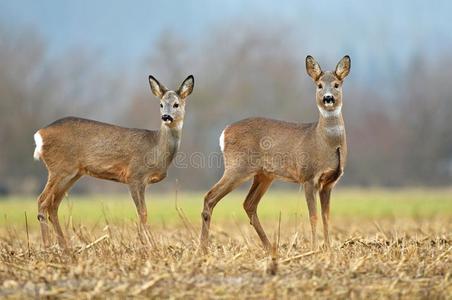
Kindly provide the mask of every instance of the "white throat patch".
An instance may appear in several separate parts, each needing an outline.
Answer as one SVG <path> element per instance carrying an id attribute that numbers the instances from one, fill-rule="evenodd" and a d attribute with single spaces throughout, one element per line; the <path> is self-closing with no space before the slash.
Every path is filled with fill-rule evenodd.
<path id="1" fill-rule="evenodd" d="M 326 127 L 326 132 L 328 135 L 335 136 L 339 136 L 343 134 L 344 130 L 344 126 L 342 125 L 336 125 L 334 126 Z"/>
<path id="2" fill-rule="evenodd" d="M 319 110 L 321 114 L 324 118 L 328 118 L 337 117 L 341 114 L 341 110 L 342 106 L 338 106 L 338 107 L 331 111 L 325 109 L 321 107 L 319 107 Z"/>

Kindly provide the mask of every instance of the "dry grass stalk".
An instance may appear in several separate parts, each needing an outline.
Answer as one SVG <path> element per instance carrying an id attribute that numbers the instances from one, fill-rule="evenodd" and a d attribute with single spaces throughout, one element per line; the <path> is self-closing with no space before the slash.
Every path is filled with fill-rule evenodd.
<path id="1" fill-rule="evenodd" d="M 398 220 L 397 231 L 405 234 L 392 234 L 385 239 L 379 231 L 394 227 L 394 221 L 379 220 L 380 230 L 370 221 L 354 222 L 348 219 L 335 219 L 335 223 L 346 231 L 332 233 L 333 248 L 329 251 L 310 251 L 309 240 L 300 238 L 293 223 L 281 221 L 271 254 L 265 254 L 250 227 L 237 228 L 232 221 L 219 223 L 224 231 L 212 235 L 209 255 L 196 255 L 198 242 L 190 237 L 184 224 L 152 226 L 153 245 L 141 244 L 139 234 L 133 223 L 125 224 L 108 223 L 115 236 L 110 236 L 103 223 L 89 228 L 90 232 L 81 225 L 73 225 L 73 231 L 79 233 L 82 238 L 73 240 L 71 244 L 78 250 L 69 256 L 56 247 L 42 251 L 39 230 L 29 226 L 29 238 L 19 232 L 24 230 L 22 225 L 0 228 L 0 298 L 33 298 L 48 297 L 71 298 L 124 298 L 131 297 L 187 299 L 204 298 L 227 299 L 267 299 L 271 298 L 286 299 L 314 298 L 329 299 L 377 299 L 386 298 L 409 299 L 447 299 L 452 293 L 451 273 L 452 227 L 450 219 L 437 219 L 419 220 Z M 249 236 L 254 242 L 246 246 L 243 241 L 244 236 Z M 419 228 L 426 234 L 419 237 Z M 275 224 L 269 220 L 267 226 Z"/>

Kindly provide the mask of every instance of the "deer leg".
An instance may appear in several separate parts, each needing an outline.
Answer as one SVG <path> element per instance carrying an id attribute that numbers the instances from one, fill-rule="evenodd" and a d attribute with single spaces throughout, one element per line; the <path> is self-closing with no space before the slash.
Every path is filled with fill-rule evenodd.
<path id="1" fill-rule="evenodd" d="M 48 215 L 50 206 L 54 200 L 55 194 L 55 190 L 59 180 L 60 179 L 50 173 L 45 187 L 43 191 L 38 198 L 37 203 L 38 201 L 38 213 L 37 217 L 40 224 L 42 238 L 45 249 L 50 246 L 50 237 L 48 225 L 47 220 Z"/>
<path id="2" fill-rule="evenodd" d="M 64 196 L 63 192 L 58 191 L 58 193 L 54 195 L 53 200 L 48 210 L 49 212 L 49 219 L 52 224 L 56 234 L 58 243 L 61 248 L 66 249 L 68 248 L 67 245 L 64 235 L 59 222 L 58 213 L 58 208 L 60 203 Z"/>
<path id="3" fill-rule="evenodd" d="M 328 249 L 330 248 L 329 227 L 330 205 L 331 187 L 325 187 L 321 189 L 319 193 L 321 205 L 322 218 L 323 224 L 323 228 L 324 234 L 325 244 Z"/>
<path id="4" fill-rule="evenodd" d="M 253 183 L 245 200 L 243 205 L 246 212 L 250 220 L 250 224 L 254 227 L 266 251 L 268 251 L 271 249 L 271 245 L 266 234 L 261 225 L 257 213 L 257 207 L 262 197 L 272 183 L 272 179 L 262 175 L 255 175 Z"/>
<path id="5" fill-rule="evenodd" d="M 200 239 L 200 246 L 203 251 L 207 253 L 207 248 L 211 216 L 214 208 L 219 201 L 230 192 L 242 183 L 248 179 L 247 177 L 240 177 L 234 176 L 237 172 L 231 170 L 225 172 L 222 177 L 205 196 L 204 201 L 204 206 L 202 214 L 202 227 Z"/>
<path id="6" fill-rule="evenodd" d="M 316 190 L 314 185 L 312 182 L 308 182 L 304 184 L 305 195 L 308 207 L 311 227 L 311 245 L 313 250 L 317 250 L 317 243 L 316 232 L 317 218 L 316 197 Z"/>
<path id="7" fill-rule="evenodd" d="M 136 207 L 139 217 L 141 225 L 144 226 L 147 224 L 147 210 L 145 200 L 145 185 L 140 183 L 136 183 L 134 184 L 130 184 L 129 186 L 129 190 Z"/>
<path id="8" fill-rule="evenodd" d="M 58 209 L 60 204 L 66 193 L 72 186 L 80 177 L 80 175 L 70 175 L 60 181 L 60 188 L 54 195 L 53 201 L 51 203 L 48 210 L 49 212 L 49 218 L 54 228 L 57 238 L 59 246 L 64 249 L 68 249 L 67 243 L 62 230 L 59 220 L 58 213 Z"/>

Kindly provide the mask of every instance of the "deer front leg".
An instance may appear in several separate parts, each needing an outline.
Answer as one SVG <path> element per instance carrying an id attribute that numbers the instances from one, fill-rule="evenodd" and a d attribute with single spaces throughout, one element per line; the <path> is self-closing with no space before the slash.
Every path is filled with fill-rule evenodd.
<path id="1" fill-rule="evenodd" d="M 132 183 L 130 184 L 129 185 L 129 190 L 136 207 L 140 222 L 140 223 L 144 229 L 147 223 L 147 210 L 145 200 L 145 184 L 139 183 Z"/>
<path id="2" fill-rule="evenodd" d="M 309 212 L 310 221 L 311 227 L 311 242 L 312 250 L 316 250 L 317 248 L 316 228 L 317 222 L 317 218 L 316 197 L 316 190 L 314 185 L 312 182 L 308 182 L 304 184 L 305 195 Z"/>
<path id="3" fill-rule="evenodd" d="M 319 193 L 320 197 L 322 215 L 323 227 L 325 243 L 327 249 L 330 249 L 329 227 L 329 221 L 330 205 L 331 187 L 325 187 L 321 189 Z"/>

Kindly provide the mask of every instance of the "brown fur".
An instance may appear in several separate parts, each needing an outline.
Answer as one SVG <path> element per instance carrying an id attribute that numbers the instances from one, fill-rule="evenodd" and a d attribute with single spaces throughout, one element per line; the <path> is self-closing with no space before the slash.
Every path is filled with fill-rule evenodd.
<path id="1" fill-rule="evenodd" d="M 247 180 L 255 178 L 244 203 L 244 207 L 265 248 L 270 250 L 270 243 L 260 224 L 257 214 L 257 206 L 264 193 L 275 179 L 298 183 L 304 185 L 311 220 L 313 247 L 316 247 L 315 231 L 317 219 L 315 194 L 319 191 L 322 208 L 322 216 L 324 224 L 324 232 L 327 246 L 329 246 L 328 225 L 330 192 L 343 172 L 346 160 L 347 150 L 346 139 L 343 119 L 340 110 L 342 106 L 342 80 L 348 73 L 349 69 L 340 69 L 350 67 L 350 61 L 348 57 L 344 57 L 338 65 L 335 72 L 323 72 L 318 64 L 312 57 L 308 56 L 306 60 L 307 71 L 317 85 L 316 100 L 321 113 L 318 122 L 306 124 L 301 124 L 262 118 L 250 118 L 239 121 L 227 127 L 224 131 L 224 154 L 225 170 L 222 178 L 206 195 L 204 201 L 204 209 L 202 214 L 203 224 L 201 235 L 201 248 L 206 249 L 211 216 L 214 207 L 225 195 Z M 335 98 L 335 103 L 330 105 L 324 102 L 324 97 L 327 93 Z M 338 70 L 343 77 L 337 77 Z"/>
<path id="2" fill-rule="evenodd" d="M 94 177 L 128 184 L 135 181 L 144 183 L 148 183 L 148 177 L 160 177 L 165 174 L 169 161 L 165 161 L 160 168 L 150 168 L 145 165 L 150 163 L 145 161 L 146 155 L 157 151 L 170 153 L 169 145 L 165 145 L 166 141 L 162 139 L 159 145 L 160 135 L 167 135 L 163 131 L 168 130 L 163 127 L 162 132 L 142 129 L 131 129 L 85 119 L 73 117 L 68 117 L 57 121 L 39 130 L 44 142 L 41 158 L 46 165 L 49 171 L 54 171 L 60 173 L 87 175 Z"/>
<path id="3" fill-rule="evenodd" d="M 60 246 L 67 247 L 58 219 L 58 207 L 64 195 L 79 178 L 85 175 L 127 184 L 138 211 L 141 223 L 145 229 L 147 214 L 144 196 L 145 188 L 147 184 L 159 182 L 166 177 L 166 172 L 176 153 L 179 146 L 184 115 L 185 99 L 191 92 L 194 84 L 193 77 L 189 76 L 180 87 L 184 94 L 179 94 L 173 91 L 169 91 L 150 75 L 150 81 L 152 92 L 161 99 L 161 114 L 172 117 L 173 122 L 162 122 L 160 130 L 153 130 L 126 128 L 96 121 L 73 117 L 69 117 L 58 120 L 38 131 L 43 143 L 39 156 L 48 169 L 48 180 L 44 190 L 38 198 L 38 218 L 41 224 L 42 235 L 45 246 L 49 246 L 49 233 L 46 219 L 48 215 L 54 227 Z M 176 102 L 180 104 L 177 108 L 173 107 Z"/>

